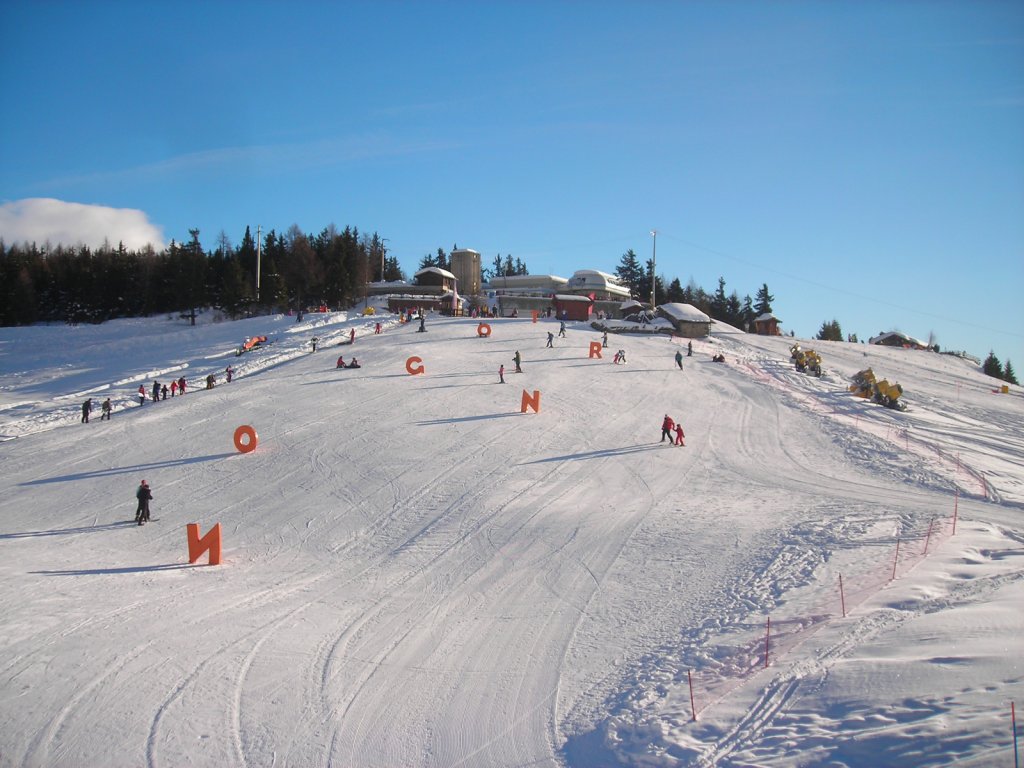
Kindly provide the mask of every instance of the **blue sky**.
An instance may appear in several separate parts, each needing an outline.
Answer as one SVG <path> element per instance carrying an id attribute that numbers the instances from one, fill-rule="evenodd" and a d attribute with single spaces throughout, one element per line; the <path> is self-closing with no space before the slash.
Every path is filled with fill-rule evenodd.
<path id="1" fill-rule="evenodd" d="M 628 248 L 647 260 L 656 228 L 658 273 L 715 290 L 720 275 L 743 298 L 767 282 L 784 328 L 808 337 L 833 318 L 861 339 L 892 328 L 982 357 L 991 349 L 1024 373 L 1024 8 L 1020 2 L 636 3 L 111 3 L 8 2 L 0 5 L 0 70 L 5 118 L 0 124 L 0 235 L 10 242 L 23 230 L 11 206 L 34 197 L 140 212 L 165 240 L 187 238 L 190 227 L 213 249 L 222 230 L 236 245 L 247 226 L 317 232 L 331 223 L 379 233 L 409 274 L 424 254 L 455 245 L 523 259 L 533 273 L 615 268 Z"/>

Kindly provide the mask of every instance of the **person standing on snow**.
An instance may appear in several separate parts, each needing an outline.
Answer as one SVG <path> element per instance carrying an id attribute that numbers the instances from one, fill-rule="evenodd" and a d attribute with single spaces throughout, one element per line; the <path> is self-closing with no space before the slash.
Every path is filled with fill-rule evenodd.
<path id="1" fill-rule="evenodd" d="M 226 379 L 227 383 L 231 383 L 234 371 L 230 363 L 225 370 Z"/>
<path id="2" fill-rule="evenodd" d="M 81 423 L 89 423 L 89 415 L 91 411 L 92 405 L 92 401 L 89 397 L 82 405 L 82 412 Z"/>
<path id="3" fill-rule="evenodd" d="M 172 380 L 172 383 L 170 389 L 171 397 L 174 398 L 178 388 L 178 383 L 176 380 Z"/>
<path id="4" fill-rule="evenodd" d="M 560 323 L 560 328 L 558 334 L 559 337 L 563 337 L 563 339 L 566 335 L 566 330 L 565 323 L 564 321 Z"/>
<path id="5" fill-rule="evenodd" d="M 315 353 L 317 348 L 317 344 L 319 340 L 318 337 L 313 337 L 311 340 L 312 352 Z"/>
<path id="6" fill-rule="evenodd" d="M 159 382 L 154 381 L 152 392 L 152 398 L 154 402 L 159 401 L 160 387 Z"/>
<path id="7" fill-rule="evenodd" d="M 101 421 L 105 419 L 109 421 L 111 417 L 111 408 L 112 408 L 109 396 L 101 405 Z"/>
<path id="8" fill-rule="evenodd" d="M 179 394 L 183 396 L 186 390 L 186 379 L 183 377 L 179 377 L 178 384 Z"/>
<path id="9" fill-rule="evenodd" d="M 521 364 L 521 355 L 518 349 L 515 353 L 514 358 L 515 368 L 515 372 L 522 373 Z"/>
<path id="10" fill-rule="evenodd" d="M 150 520 L 149 502 L 153 497 L 149 486 L 146 480 L 142 480 L 140 485 L 136 493 L 138 503 L 135 520 L 139 526 Z"/>
<path id="11" fill-rule="evenodd" d="M 146 397 L 146 393 L 144 385 L 140 384 L 138 391 L 139 401 L 140 399 L 140 405 L 144 405 Z"/>
<path id="12" fill-rule="evenodd" d="M 502 363 L 499 367 L 499 383 L 505 383 L 504 378 L 504 366 Z"/>
<path id="13" fill-rule="evenodd" d="M 692 356 L 693 352 L 693 350 L 692 341 L 689 341 L 688 344 L 687 348 L 688 348 L 687 356 Z"/>
<path id="14" fill-rule="evenodd" d="M 166 384 L 165 384 L 161 386 L 161 399 L 163 400 L 167 400 L 168 388 Z"/>
<path id="15" fill-rule="evenodd" d="M 553 342 L 554 336 L 552 332 L 548 332 L 547 337 L 547 341 L 546 348 L 553 348 Z"/>
<path id="16" fill-rule="evenodd" d="M 675 361 L 680 370 L 682 370 L 682 363 L 683 357 L 681 351 L 677 350 L 675 357 Z"/>
<path id="17" fill-rule="evenodd" d="M 671 446 L 674 440 L 673 433 L 674 423 L 670 416 L 666 414 L 663 421 L 662 428 L 662 435 L 661 442 L 664 442 L 667 437 Z"/>
<path id="18" fill-rule="evenodd" d="M 675 434 L 676 436 L 675 445 L 680 446 L 685 446 L 684 437 L 685 437 L 681 423 L 676 423 L 675 428 Z"/>
<path id="19" fill-rule="evenodd" d="M 602 347 L 604 348 L 608 348 L 608 335 L 606 330 L 603 334 L 602 343 Z"/>

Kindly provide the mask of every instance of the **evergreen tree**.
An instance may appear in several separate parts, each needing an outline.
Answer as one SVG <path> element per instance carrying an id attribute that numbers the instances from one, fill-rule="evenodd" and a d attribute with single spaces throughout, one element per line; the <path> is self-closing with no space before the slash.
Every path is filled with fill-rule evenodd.
<path id="1" fill-rule="evenodd" d="M 631 296 L 636 298 L 644 295 L 641 289 L 644 281 L 645 275 L 638 258 L 631 248 L 620 258 L 620 263 L 616 268 L 615 273 L 624 286 L 629 288 Z M 646 293 L 649 295 L 649 287 Z"/>
<path id="2" fill-rule="evenodd" d="M 755 330 L 753 321 L 758 316 L 753 307 L 751 298 L 748 293 L 744 298 L 743 305 L 741 311 L 741 327 L 748 332 L 752 332 Z"/>
<path id="3" fill-rule="evenodd" d="M 1003 379 L 1003 371 L 1002 364 L 992 351 L 990 351 L 989 355 L 982 364 L 982 369 L 985 374 L 996 378 Z"/>
<path id="4" fill-rule="evenodd" d="M 771 303 L 776 299 L 769 292 L 766 282 L 757 292 L 753 309 L 755 313 L 755 317 L 768 313 L 772 313 L 772 308 Z"/>
<path id="5" fill-rule="evenodd" d="M 644 274 L 640 288 L 641 288 L 640 296 L 641 300 L 650 299 L 651 292 L 652 280 L 655 287 L 655 295 L 654 299 L 657 304 L 659 302 L 664 303 L 666 294 L 666 290 L 662 279 L 654 274 L 655 265 L 652 258 L 646 261 Z"/>
<path id="6" fill-rule="evenodd" d="M 1019 384 L 1010 361 L 1008 358 L 1004 366 L 1002 378 L 1005 381 L 1012 384 Z"/>
<path id="7" fill-rule="evenodd" d="M 255 292 L 257 261 L 257 245 L 251 233 L 250 228 L 246 226 L 245 232 L 236 253 L 239 261 L 241 271 L 245 278 L 248 289 L 248 295 L 255 298 Z"/>
<path id="8" fill-rule="evenodd" d="M 685 293 L 678 278 L 673 278 L 666 291 L 666 303 L 685 303 L 686 301 Z"/>
<path id="9" fill-rule="evenodd" d="M 730 295 L 727 301 L 727 318 L 726 322 L 736 327 L 743 328 L 743 323 L 742 306 L 737 293 L 734 290 Z"/>
<path id="10" fill-rule="evenodd" d="M 726 280 L 720 276 L 718 283 L 718 287 L 711 301 L 711 314 L 714 319 L 727 322 L 728 302 L 728 297 L 725 291 Z"/>
<path id="11" fill-rule="evenodd" d="M 834 319 L 830 322 L 824 322 L 816 337 L 815 338 L 819 340 L 840 341 L 844 340 L 840 324 Z"/>

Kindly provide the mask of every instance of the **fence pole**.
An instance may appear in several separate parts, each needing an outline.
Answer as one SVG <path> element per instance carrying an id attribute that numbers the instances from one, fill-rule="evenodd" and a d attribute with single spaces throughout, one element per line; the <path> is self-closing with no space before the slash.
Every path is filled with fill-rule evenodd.
<path id="1" fill-rule="evenodd" d="M 894 580 L 896 575 L 900 544 L 900 537 L 897 538 L 892 574 L 890 581 Z"/>
<path id="2" fill-rule="evenodd" d="M 843 575 L 839 574 L 839 587 L 841 602 L 842 613 L 842 617 L 845 618 L 846 616 L 845 603 L 845 599 L 843 585 L 842 576 Z"/>
<path id="3" fill-rule="evenodd" d="M 689 669 L 687 672 L 689 687 L 691 705 L 692 721 L 696 722 L 697 718 L 695 709 L 694 698 L 691 672 Z"/>
<path id="4" fill-rule="evenodd" d="M 931 519 L 930 521 L 923 554 L 927 557 L 930 538 L 933 527 L 934 519 Z"/>
<path id="5" fill-rule="evenodd" d="M 769 665 L 769 653 L 770 631 L 770 615 L 767 619 L 766 627 L 765 654 L 764 666 L 766 669 Z"/>
<path id="6" fill-rule="evenodd" d="M 1014 702 L 1011 702 L 1011 720 L 1013 737 L 1014 751 L 1014 762 L 1015 768 L 1019 768 L 1019 758 L 1016 727 L 1015 710 L 1015 706 Z"/>
<path id="7" fill-rule="evenodd" d="M 959 491 L 956 487 L 955 492 L 954 510 L 952 528 L 952 534 L 950 535 L 955 535 L 956 531 L 957 518 L 958 514 L 958 503 Z"/>

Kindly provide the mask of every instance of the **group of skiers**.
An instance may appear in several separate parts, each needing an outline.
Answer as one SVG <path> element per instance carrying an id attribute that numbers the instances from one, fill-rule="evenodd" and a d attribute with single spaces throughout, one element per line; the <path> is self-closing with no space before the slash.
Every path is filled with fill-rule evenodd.
<path id="1" fill-rule="evenodd" d="M 662 425 L 662 433 L 661 442 L 664 442 L 667 436 L 670 445 L 674 444 L 678 446 L 685 446 L 684 438 L 685 436 L 681 423 L 675 422 L 667 413 L 664 417 Z"/>
<path id="2" fill-rule="evenodd" d="M 358 361 L 354 356 L 350 362 L 346 364 L 342 355 L 338 357 L 336 365 L 336 369 L 342 369 L 344 368 L 351 369 L 362 368 Z"/>
<path id="3" fill-rule="evenodd" d="M 82 405 L 82 410 L 81 423 L 89 423 L 89 419 L 92 409 L 92 398 L 87 398 Z M 100 420 L 110 420 L 111 412 L 111 402 L 108 396 L 101 405 L 101 415 Z"/>

